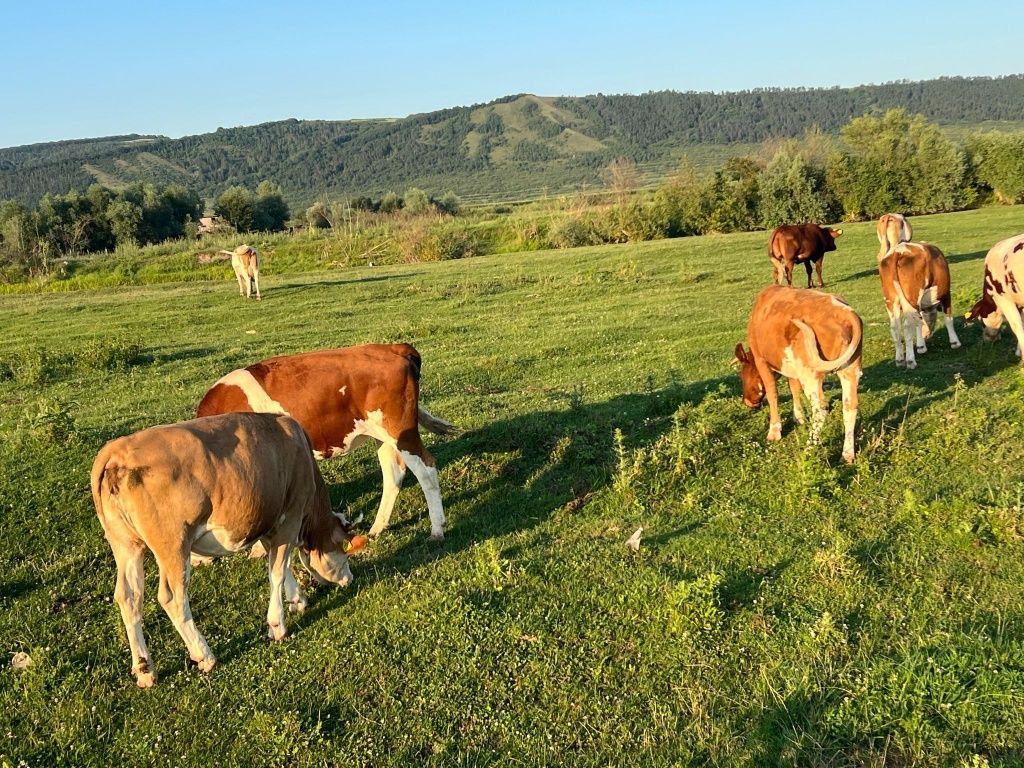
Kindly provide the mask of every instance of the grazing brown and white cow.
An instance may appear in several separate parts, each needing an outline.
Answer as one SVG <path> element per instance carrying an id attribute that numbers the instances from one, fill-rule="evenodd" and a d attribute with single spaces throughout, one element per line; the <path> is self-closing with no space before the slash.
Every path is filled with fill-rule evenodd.
<path id="1" fill-rule="evenodd" d="M 133 659 L 132 670 L 140 687 L 150 687 L 156 680 L 142 628 L 143 558 L 147 547 L 153 552 L 159 568 L 159 600 L 201 670 L 208 673 L 217 661 L 193 620 L 187 592 L 190 578 L 190 552 L 212 558 L 227 555 L 259 541 L 267 548 L 271 593 L 267 617 L 270 639 L 277 641 L 286 637 L 281 591 L 283 586 L 291 611 L 301 611 L 307 604 L 288 566 L 292 549 L 298 545 L 304 563 L 320 580 L 346 585 L 353 579 L 345 551 L 350 549 L 349 536 L 340 519 L 331 512 L 328 492 L 313 458 L 307 436 L 295 419 L 275 414 L 235 413 L 151 428 L 108 442 L 97 455 L 91 471 L 91 489 L 96 510 L 117 565 L 115 596 L 125 625 Z"/>
<path id="2" fill-rule="evenodd" d="M 738 343 L 735 350 L 740 369 L 744 403 L 751 408 L 759 407 L 764 397 L 768 399 L 770 414 L 769 441 L 780 441 L 782 428 L 775 374 L 780 373 L 788 378 L 793 400 L 794 417 L 799 424 L 805 423 L 800 393 L 806 392 L 813 407 L 811 440 L 816 440 L 826 416 L 823 381 L 825 375 L 834 372 L 839 376 L 842 389 L 842 410 L 845 434 L 842 457 L 848 462 L 855 460 L 854 431 L 858 407 L 858 382 L 861 372 L 862 320 L 842 298 L 821 292 L 780 286 L 770 286 L 762 291 L 756 299 L 748 324 L 747 340 L 749 353 Z"/>
<path id="3" fill-rule="evenodd" d="M 878 264 L 885 304 L 890 320 L 890 329 L 895 348 L 895 365 L 916 369 L 915 349 L 918 354 L 927 352 L 926 339 L 931 335 L 940 307 L 944 314 L 944 320 L 951 348 L 958 349 L 961 345 L 953 324 L 948 262 L 940 249 L 928 243 L 907 242 L 895 244 Z"/>
<path id="4" fill-rule="evenodd" d="M 380 443 L 377 453 L 383 477 L 383 494 L 370 534 L 376 536 L 386 529 L 407 468 L 412 470 L 425 495 L 431 524 L 431 539 L 443 540 L 445 519 L 434 458 L 421 441 L 418 424 L 437 434 L 451 434 L 458 431 L 453 425 L 430 414 L 418 404 L 421 361 L 419 353 L 409 344 L 367 345 L 271 358 L 223 376 L 206 394 L 198 407 L 197 416 L 236 411 L 282 412 L 296 418 L 310 436 L 315 457 L 319 459 L 345 455 L 371 437 Z"/>
<path id="5" fill-rule="evenodd" d="M 233 251 L 223 250 L 219 252 L 231 256 L 231 264 L 239 285 L 240 294 L 250 298 L 255 290 L 256 300 L 261 300 L 259 281 L 259 275 L 262 264 L 261 256 L 256 248 L 246 245 L 240 245 Z"/>
<path id="6" fill-rule="evenodd" d="M 877 257 L 880 262 L 892 247 L 901 242 L 907 242 L 911 240 L 913 232 L 911 224 L 904 215 L 888 213 L 882 215 L 876 225 L 876 233 L 880 243 L 880 249 Z"/>
<path id="7" fill-rule="evenodd" d="M 1024 347 L 1024 281 L 1024 233 L 999 241 L 987 254 L 984 263 L 983 296 L 965 316 L 968 320 L 980 318 L 983 324 L 983 335 L 985 339 L 991 341 L 997 338 L 1004 318 L 1017 339 L 1016 356 L 1021 357 Z"/>
<path id="8" fill-rule="evenodd" d="M 795 264 L 804 263 L 807 272 L 808 288 L 812 288 L 812 263 L 816 268 L 819 287 L 823 287 L 822 266 L 824 253 L 836 250 L 835 239 L 842 235 L 842 229 L 823 228 L 815 224 L 804 224 L 800 225 L 781 225 L 772 232 L 769 243 L 769 255 L 773 265 L 775 283 L 781 284 L 784 277 L 787 284 L 792 286 L 792 272 Z"/>

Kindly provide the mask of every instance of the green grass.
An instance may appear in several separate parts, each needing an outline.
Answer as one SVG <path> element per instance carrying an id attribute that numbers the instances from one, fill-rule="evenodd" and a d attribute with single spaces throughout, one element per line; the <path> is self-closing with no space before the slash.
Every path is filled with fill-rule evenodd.
<path id="1" fill-rule="evenodd" d="M 951 351 L 941 329 L 913 373 L 896 368 L 876 274 L 873 224 L 851 224 L 824 266 L 827 287 L 844 295 L 863 316 L 866 330 L 857 462 L 843 465 L 839 413 L 830 414 L 821 446 L 809 449 L 784 397 L 784 441 L 766 446 L 767 414 L 744 409 L 730 361 L 753 299 L 770 277 L 765 232 L 304 274 L 265 270 L 263 303 L 241 301 L 231 280 L 0 297 L 0 650 L 31 654 L 29 670 L 0 670 L 0 763 L 40 765 L 896 765 L 1018 765 L 1024 762 L 1024 522 L 1024 384 L 1009 337 L 984 345 L 977 327 L 962 328 L 963 350 Z M 412 341 L 424 356 L 422 402 L 467 430 L 457 438 L 431 438 L 450 522 L 446 542 L 431 545 L 423 495 L 409 480 L 395 510 L 394 526 L 352 565 L 358 583 L 348 590 L 311 588 L 311 605 L 280 646 L 264 640 L 268 589 L 264 564 L 236 557 L 196 571 L 190 592 L 197 622 L 221 663 L 209 676 L 187 666 L 185 648 L 156 602 L 155 565 L 147 558 L 146 631 L 160 680 L 153 691 L 137 691 L 113 592 L 114 564 L 86 491 L 90 461 L 106 439 L 155 424 L 188 418 L 207 387 L 226 371 L 269 355 L 369 341 Z M 914 218 L 915 235 L 942 246 L 951 261 L 957 322 L 980 292 L 983 254 L 995 241 L 1021 230 L 1021 207 Z M 372 518 L 381 488 L 375 453 L 370 449 L 322 465 L 337 505 Z M 639 524 L 646 529 L 639 554 L 623 544 Z"/>

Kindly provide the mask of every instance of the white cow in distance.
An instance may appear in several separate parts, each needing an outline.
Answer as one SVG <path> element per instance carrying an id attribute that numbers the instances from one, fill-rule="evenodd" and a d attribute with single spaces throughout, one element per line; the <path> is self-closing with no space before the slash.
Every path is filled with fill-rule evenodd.
<path id="1" fill-rule="evenodd" d="M 250 299 L 254 290 L 257 300 L 261 300 L 259 284 L 259 273 L 262 266 L 261 256 L 256 248 L 246 245 L 241 245 L 232 251 L 221 250 L 220 253 L 231 257 L 231 264 L 239 285 L 240 294 Z"/>

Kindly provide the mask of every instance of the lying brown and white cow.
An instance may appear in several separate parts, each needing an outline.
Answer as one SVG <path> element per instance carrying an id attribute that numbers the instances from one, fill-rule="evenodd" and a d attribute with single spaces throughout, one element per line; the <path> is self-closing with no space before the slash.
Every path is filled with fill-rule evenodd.
<path id="1" fill-rule="evenodd" d="M 876 225 L 876 233 L 880 243 L 880 249 L 877 257 L 880 262 L 894 245 L 903 242 L 907 242 L 911 240 L 913 232 L 911 224 L 904 215 L 888 213 L 882 215 Z"/>
<path id="2" fill-rule="evenodd" d="M 991 341 L 997 337 L 1004 318 L 1017 339 L 1016 355 L 1020 357 L 1024 348 L 1024 282 L 1024 233 L 999 241 L 987 254 L 984 263 L 985 268 L 982 297 L 966 315 L 967 320 L 978 318 L 982 320 L 984 339 Z"/>
<path id="3" fill-rule="evenodd" d="M 159 568 L 159 600 L 187 646 L 190 657 L 206 673 L 214 667 L 216 659 L 193 621 L 187 592 L 190 578 L 190 552 L 213 558 L 233 553 L 260 540 L 269 553 L 270 600 L 267 618 L 271 640 L 285 638 L 282 586 L 292 611 L 301 611 L 307 604 L 288 566 L 292 549 L 298 545 L 304 563 L 319 579 L 346 586 L 353 579 L 346 554 L 350 538 L 340 519 L 332 513 L 327 490 L 312 455 L 308 439 L 296 420 L 276 414 L 235 413 L 156 427 L 110 441 L 99 451 L 91 471 L 91 489 L 96 510 L 117 565 L 115 596 L 125 625 L 133 659 L 132 671 L 140 688 L 154 685 L 156 678 L 142 629 L 143 559 L 147 547 L 153 552 Z"/>
<path id="4" fill-rule="evenodd" d="M 254 290 L 257 300 L 261 300 L 259 281 L 259 275 L 262 264 L 261 256 L 256 248 L 246 245 L 240 245 L 233 251 L 223 250 L 219 252 L 231 256 L 231 264 L 238 283 L 241 294 L 250 299 Z"/>
<path id="5" fill-rule="evenodd" d="M 407 468 L 412 470 L 425 495 L 431 524 L 431 539 L 443 540 L 445 519 L 434 458 L 422 442 L 417 425 L 439 434 L 451 434 L 457 431 L 453 425 L 430 414 L 418 404 L 421 361 L 419 353 L 409 344 L 367 345 L 271 358 L 223 376 L 206 394 L 198 407 L 197 416 L 237 411 L 284 413 L 295 417 L 310 436 L 315 457 L 319 459 L 345 455 L 371 437 L 380 443 L 377 453 L 383 476 L 383 494 L 370 534 L 376 536 L 386 529 Z"/>
<path id="6" fill-rule="evenodd" d="M 842 229 L 823 228 L 815 224 L 804 224 L 800 225 L 781 225 L 772 232 L 769 242 L 769 255 L 773 265 L 775 283 L 781 284 L 783 279 L 791 286 L 793 268 L 795 264 L 804 263 L 807 271 L 808 288 L 812 288 L 812 263 L 816 268 L 819 287 L 823 287 L 822 266 L 824 253 L 836 250 L 835 239 L 842 235 Z"/>
<path id="7" fill-rule="evenodd" d="M 911 369 L 916 368 L 915 348 L 917 353 L 927 353 L 926 338 L 930 336 L 940 308 L 944 314 L 944 320 L 951 348 L 958 349 L 961 345 L 953 325 L 948 262 L 939 248 L 927 243 L 908 242 L 896 244 L 878 264 L 885 304 L 890 320 L 890 329 L 895 348 L 895 365 Z"/>
<path id="8" fill-rule="evenodd" d="M 806 392 L 813 407 L 812 440 L 817 438 L 826 415 L 823 387 L 824 375 L 834 372 L 838 374 L 842 389 L 842 407 L 845 435 L 842 457 L 848 462 L 855 460 L 854 431 L 858 407 L 858 381 L 861 374 L 862 321 L 858 314 L 840 297 L 821 292 L 780 286 L 770 286 L 762 291 L 756 299 L 748 324 L 747 340 L 749 353 L 738 343 L 734 354 L 739 362 L 744 404 L 752 408 L 759 407 L 764 397 L 768 399 L 770 414 L 769 441 L 780 441 L 782 428 L 775 374 L 780 373 L 788 378 L 796 422 L 805 423 L 800 393 Z"/>

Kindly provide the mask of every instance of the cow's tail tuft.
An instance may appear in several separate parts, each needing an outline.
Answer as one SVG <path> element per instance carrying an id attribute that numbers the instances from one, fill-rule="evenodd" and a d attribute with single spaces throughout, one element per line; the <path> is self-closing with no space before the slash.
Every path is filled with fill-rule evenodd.
<path id="1" fill-rule="evenodd" d="M 444 435 L 453 435 L 460 434 L 462 430 L 448 421 L 437 417 L 433 415 L 422 406 L 418 406 L 418 420 L 419 424 L 432 433 Z"/>

